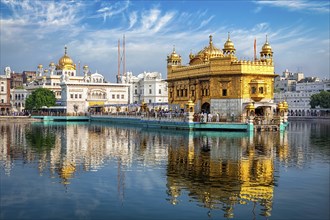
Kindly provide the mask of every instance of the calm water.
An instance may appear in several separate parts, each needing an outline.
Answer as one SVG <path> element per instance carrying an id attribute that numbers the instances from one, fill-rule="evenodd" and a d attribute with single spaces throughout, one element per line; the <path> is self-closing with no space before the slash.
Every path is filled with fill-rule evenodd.
<path id="1" fill-rule="evenodd" d="M 30 219 L 194 219 L 329 219 L 329 190 L 330 122 L 318 121 L 291 122 L 286 133 L 267 133 L 250 135 L 246 133 L 194 132 L 159 130 L 144 130 L 140 128 L 96 123 L 8 123 L 0 122 L 0 184 L 0 220 Z"/>

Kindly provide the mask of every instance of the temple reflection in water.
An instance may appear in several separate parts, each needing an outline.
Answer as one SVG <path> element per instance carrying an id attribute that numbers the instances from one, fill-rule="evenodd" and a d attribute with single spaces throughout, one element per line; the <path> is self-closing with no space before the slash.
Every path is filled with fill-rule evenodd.
<path id="1" fill-rule="evenodd" d="M 210 210 L 215 209 L 223 209 L 225 217 L 234 217 L 234 206 L 237 204 L 244 204 L 250 201 L 259 203 L 263 207 L 261 215 L 270 216 L 271 214 L 274 186 L 276 181 L 274 177 L 274 150 L 280 143 L 277 134 L 271 133 L 268 135 L 262 135 L 258 134 L 254 137 L 235 137 L 234 133 L 232 138 L 227 135 L 222 137 L 206 137 L 202 134 L 198 137 L 189 137 L 188 147 L 183 144 L 169 146 L 168 175 L 167 185 L 171 203 L 175 204 L 179 203 L 181 191 L 186 190 L 191 198 L 200 202 L 200 204 Z M 203 147 L 206 143 L 211 146 L 210 151 L 205 151 Z"/>
<path id="2" fill-rule="evenodd" d="M 20 159 L 25 163 L 33 163 L 37 165 L 40 175 L 48 175 L 52 178 L 59 178 L 59 182 L 65 185 L 70 184 L 70 180 L 87 171 L 96 171 L 106 165 L 108 161 L 116 161 L 118 165 L 118 188 L 125 184 L 124 172 L 134 163 L 141 167 L 156 166 L 163 166 L 166 171 L 167 200 L 174 205 L 179 205 L 182 200 L 182 193 L 187 194 L 190 200 L 209 210 L 223 210 L 225 217 L 234 217 L 236 204 L 255 203 L 258 215 L 271 216 L 274 191 L 277 181 L 275 158 L 284 163 L 290 158 L 297 158 L 297 164 L 306 157 L 301 157 L 301 152 L 291 152 L 288 145 L 287 133 L 271 133 L 250 135 L 246 133 L 194 132 L 149 131 L 133 128 L 84 123 L 80 124 L 54 123 L 49 124 L 37 123 L 16 123 L 8 125 L 0 123 L 0 161 L 5 170 L 5 174 L 10 175 L 12 168 L 13 160 Z M 291 153 L 298 154 L 292 157 Z"/>

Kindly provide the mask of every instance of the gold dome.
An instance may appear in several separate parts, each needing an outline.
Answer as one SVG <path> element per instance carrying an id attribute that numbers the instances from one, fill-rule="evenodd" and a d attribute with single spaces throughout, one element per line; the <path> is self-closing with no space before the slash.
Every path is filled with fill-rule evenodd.
<path id="1" fill-rule="evenodd" d="M 262 53 L 263 53 L 267 54 L 272 53 L 272 49 L 269 43 L 268 42 L 267 35 L 266 37 L 266 41 L 262 48 Z"/>
<path id="2" fill-rule="evenodd" d="M 72 59 L 67 55 L 67 48 L 65 45 L 65 54 L 59 59 L 58 64 L 58 68 L 61 69 L 75 70 L 75 66 Z"/>
<path id="3" fill-rule="evenodd" d="M 173 49 L 173 52 L 168 56 L 173 59 L 174 58 L 180 58 L 180 55 L 177 54 L 175 50 L 175 46 Z"/>
<path id="4" fill-rule="evenodd" d="M 42 63 L 41 65 L 40 63 L 37 68 L 40 69 L 44 68 L 43 67 Z"/>
<path id="5" fill-rule="evenodd" d="M 254 104 L 250 102 L 246 107 L 246 109 L 251 110 L 255 109 L 254 105 L 252 105 Z"/>
<path id="6" fill-rule="evenodd" d="M 190 60 L 189 64 L 192 65 L 200 64 L 203 63 L 207 62 L 210 58 L 219 57 L 223 57 L 223 53 L 222 50 L 219 49 L 213 45 L 212 36 L 211 34 L 209 37 L 209 45 L 197 53 L 195 56 L 192 54 L 189 55 Z"/>
<path id="7" fill-rule="evenodd" d="M 230 38 L 230 33 L 228 33 L 228 38 L 224 45 L 224 50 L 235 50 L 234 44 L 233 43 Z"/>
<path id="8" fill-rule="evenodd" d="M 208 56 L 208 58 L 219 57 L 223 56 L 223 54 L 221 50 L 217 48 L 213 45 L 212 36 L 211 34 L 209 37 L 209 46 L 204 48 L 203 50 L 199 51 L 197 55 L 195 56 L 204 57 L 205 55 Z"/>
<path id="9" fill-rule="evenodd" d="M 48 65 L 50 66 L 48 67 L 55 66 L 55 63 L 53 62 L 52 62 Z"/>
<path id="10" fill-rule="evenodd" d="M 173 52 L 169 55 L 167 57 L 167 62 L 168 64 L 177 65 L 181 65 L 181 57 L 180 55 L 176 53 L 175 48 L 174 46 L 173 48 Z"/>
<path id="11" fill-rule="evenodd" d="M 289 107 L 287 102 L 285 101 L 281 102 L 283 103 L 283 107 L 287 109 L 289 108 L 287 107 Z"/>

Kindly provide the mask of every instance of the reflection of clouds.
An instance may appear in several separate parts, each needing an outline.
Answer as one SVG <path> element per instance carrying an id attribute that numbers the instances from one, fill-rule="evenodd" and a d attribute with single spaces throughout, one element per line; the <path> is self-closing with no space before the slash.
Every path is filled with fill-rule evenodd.
<path id="1" fill-rule="evenodd" d="M 80 219 L 89 219 L 91 218 L 90 213 L 94 210 L 95 210 L 101 205 L 101 201 L 98 200 L 94 198 L 88 198 L 88 202 L 87 203 L 84 199 L 80 199 L 80 196 L 73 199 L 76 201 L 76 206 L 74 210 L 76 216 Z"/>

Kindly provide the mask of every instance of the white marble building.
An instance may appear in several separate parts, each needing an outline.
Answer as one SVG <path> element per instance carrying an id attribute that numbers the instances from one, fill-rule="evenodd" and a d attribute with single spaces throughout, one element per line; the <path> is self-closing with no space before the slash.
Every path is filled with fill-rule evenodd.
<path id="1" fill-rule="evenodd" d="M 11 101 L 12 111 L 15 112 L 23 112 L 25 108 L 25 102 L 26 98 L 28 95 L 28 91 L 25 89 L 11 89 L 10 93 Z"/>
<path id="2" fill-rule="evenodd" d="M 4 75 L 0 75 L 0 115 L 5 114 L 9 114 L 11 110 L 10 99 L 10 75 L 11 71 L 10 67 L 6 67 L 4 71 Z"/>
<path id="3" fill-rule="evenodd" d="M 91 73 L 87 65 L 83 65 L 83 75 L 81 76 L 77 75 L 76 65 L 67 53 L 67 47 L 65 47 L 64 55 L 59 59 L 58 64 L 51 62 L 48 69 L 44 69 L 42 64 L 39 65 L 37 71 L 37 80 L 28 83 L 25 88 L 30 95 L 36 88 L 47 88 L 54 92 L 57 100 L 57 104 L 61 106 L 67 114 L 82 114 L 91 111 L 106 111 L 103 107 L 105 105 L 119 105 L 117 104 L 125 105 L 129 104 L 129 85 L 125 84 L 108 83 L 102 74 L 95 72 L 96 73 Z"/>
<path id="4" fill-rule="evenodd" d="M 319 109 L 311 109 L 310 102 L 310 97 L 314 94 L 320 93 L 322 91 L 330 91 L 330 80 L 324 80 L 322 81 L 311 82 L 301 83 L 296 83 L 295 86 L 294 91 L 290 91 L 277 93 L 274 94 L 274 99 L 276 103 L 286 100 L 289 106 L 289 116 L 315 116 L 319 114 Z"/>
<path id="5" fill-rule="evenodd" d="M 128 72 L 120 78 L 120 82 L 126 84 L 130 84 L 130 103 L 136 104 L 140 104 L 144 102 L 148 104 L 149 108 L 158 107 L 156 106 L 163 108 L 167 108 L 168 98 L 168 88 L 166 80 L 162 78 L 162 74 L 158 72 L 143 72 L 136 76 L 133 75 L 132 72 Z"/>

